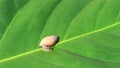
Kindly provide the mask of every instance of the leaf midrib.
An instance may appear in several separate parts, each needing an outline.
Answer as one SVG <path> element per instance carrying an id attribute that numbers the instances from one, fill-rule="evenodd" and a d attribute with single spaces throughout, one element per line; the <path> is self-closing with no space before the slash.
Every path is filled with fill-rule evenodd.
<path id="1" fill-rule="evenodd" d="M 100 32 L 113 27 L 119 25 L 120 25 L 120 22 L 115 23 L 113 24 L 100 29 L 95 30 L 84 34 L 71 38 L 63 41 L 59 43 L 58 44 L 58 45 L 72 40 L 80 38 L 86 36 Z"/>
<path id="2" fill-rule="evenodd" d="M 74 17 L 69 25 L 69 26 L 66 32 L 67 34 L 69 27 L 70 29 L 70 26 L 75 22 L 73 22 L 79 15 L 80 14 L 82 13 L 85 8 L 89 6 L 90 4 L 94 2 L 94 0 L 92 1 L 85 6 L 82 10 L 82 11 L 78 12 L 75 17 Z M 97 16 L 96 19 L 98 18 L 99 13 L 100 13 L 102 8 L 103 8 L 106 3 L 106 1 L 103 6 L 102 5 L 101 10 L 100 8 Z M 65 40 L 65 36 L 64 39 L 62 40 Z M 66 37 L 66 34 L 65 35 Z"/>
<path id="3" fill-rule="evenodd" d="M 58 45 L 62 44 L 66 42 L 70 41 L 83 37 L 93 34 L 103 31 L 116 26 L 119 25 L 120 25 L 120 22 L 115 23 L 113 24 L 100 29 L 98 29 L 94 31 L 83 34 L 69 39 L 63 41 L 57 44 Z M 15 59 L 26 55 L 31 54 L 38 51 L 43 50 L 41 49 L 37 49 L 27 52 L 23 53 L 10 57 L 0 60 L 0 64 L 1 63 L 12 60 L 13 59 Z"/>

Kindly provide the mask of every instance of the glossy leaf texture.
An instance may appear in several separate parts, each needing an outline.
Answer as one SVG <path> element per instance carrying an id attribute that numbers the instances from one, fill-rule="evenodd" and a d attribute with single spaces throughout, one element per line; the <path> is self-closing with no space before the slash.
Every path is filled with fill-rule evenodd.
<path id="1" fill-rule="evenodd" d="M 51 68 L 103 68 L 119 68 L 120 66 L 120 43 L 119 45 L 120 37 L 120 5 L 120 1 L 118 0 L 28 0 L 30 1 L 24 0 L 11 0 L 12 3 L 9 2 L 11 1 L 5 0 L 0 0 L 1 5 L 0 6 L 5 10 L 0 10 L 1 19 L 0 22 L 0 31 L 4 31 L 0 33 L 1 34 L 0 49 L 0 68 Z M 42 38 L 49 35 L 56 35 L 60 36 L 60 40 L 56 46 L 55 46 L 53 51 L 47 52 L 46 52 L 39 48 L 39 43 Z M 6 9 L 6 5 L 12 5 L 7 8 Z M 8 12 L 9 9 L 12 13 Z M 3 2 L 8 2 L 4 4 Z M 15 3 L 15 5 L 11 4 L 13 3 Z M 4 21 L 6 22 L 1 22 Z"/>

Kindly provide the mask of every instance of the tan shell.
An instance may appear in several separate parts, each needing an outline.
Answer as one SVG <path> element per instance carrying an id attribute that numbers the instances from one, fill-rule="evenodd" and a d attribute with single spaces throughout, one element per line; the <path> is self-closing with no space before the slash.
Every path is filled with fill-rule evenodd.
<path id="1" fill-rule="evenodd" d="M 54 35 L 52 36 L 48 36 L 42 39 L 39 46 L 45 51 L 51 51 L 52 50 L 52 46 L 56 44 L 58 42 L 59 38 L 60 37 Z"/>

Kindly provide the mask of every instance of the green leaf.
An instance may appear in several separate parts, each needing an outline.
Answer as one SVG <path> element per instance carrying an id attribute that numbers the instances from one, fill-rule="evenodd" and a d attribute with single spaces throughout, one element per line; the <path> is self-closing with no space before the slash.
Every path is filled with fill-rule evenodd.
<path id="1" fill-rule="evenodd" d="M 119 68 L 120 66 L 120 43 L 119 45 L 120 37 L 120 7 L 120 1 L 118 0 L 30 0 L 23 8 L 19 10 L 19 12 L 12 18 L 11 16 L 12 21 L 8 27 L 1 39 L 0 44 L 0 68 L 53 68 Z M 46 52 L 41 49 L 39 49 L 39 43 L 41 39 L 48 35 L 56 35 L 60 36 L 60 39 L 59 43 L 55 46 L 53 51 L 47 52 Z"/>
<path id="2" fill-rule="evenodd" d="M 69 47 L 68 48 L 68 44 L 63 43 L 62 48 L 64 48 L 73 52 L 81 54 L 88 57 L 104 60 L 112 61 L 116 61 L 120 62 L 120 56 L 119 51 L 120 53 L 119 46 L 120 48 L 119 42 L 120 40 L 119 35 L 120 37 L 119 30 L 119 22 L 117 25 L 116 22 L 119 16 L 119 12 L 120 8 L 118 6 L 120 5 L 120 1 L 117 2 L 117 1 L 110 0 L 105 3 L 105 0 L 97 0 L 99 1 L 95 1 L 88 5 L 83 11 L 84 12 L 80 12 L 76 18 L 71 22 L 71 26 L 69 27 L 65 36 L 64 40 L 73 38 L 74 37 L 79 38 L 74 40 L 73 40 L 69 42 Z M 76 44 L 76 46 L 76 47 L 71 44 L 72 43 Z M 96 4 L 98 5 L 93 7 L 94 4 Z M 75 29 L 80 29 L 77 31 L 75 31 Z M 80 45 L 77 46 L 77 44 L 78 44 Z M 84 36 L 86 37 L 81 37 Z M 65 44 L 66 46 L 64 46 Z M 117 40 L 114 40 L 115 39 Z"/>
<path id="3" fill-rule="evenodd" d="M 3 35 L 5 31 L 11 20 L 18 11 L 29 1 L 27 0 L 0 0 L 0 40 Z"/>
<path id="4" fill-rule="evenodd" d="M 12 56 L 28 51 L 38 48 L 38 46 L 37 46 L 39 38 L 46 21 L 48 17 L 51 13 L 51 12 L 59 2 L 58 0 L 48 1 L 50 0 L 44 1 L 35 0 L 33 1 L 31 0 L 25 7 L 21 9 L 17 15 L 16 13 L 16 15 L 10 24 L 3 37 L 0 44 L 0 51 L 3 53 L 0 53 L 0 59 L 1 59 Z M 12 45 L 12 47 L 10 46 L 8 45 Z M 6 53 L 6 55 L 3 54 Z M 10 51 L 7 50 L 9 49 Z M 11 53 L 12 51 L 13 53 Z M 10 40 L 11 39 L 13 40 Z M 13 51 L 14 49 L 14 52 Z M 3 55 L 5 56 L 2 56 Z"/>

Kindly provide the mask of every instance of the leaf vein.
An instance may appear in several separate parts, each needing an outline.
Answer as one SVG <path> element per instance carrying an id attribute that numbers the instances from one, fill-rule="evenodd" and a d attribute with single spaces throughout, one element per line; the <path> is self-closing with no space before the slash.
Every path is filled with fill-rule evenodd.
<path id="1" fill-rule="evenodd" d="M 118 23 L 115 23 L 106 27 L 93 31 L 88 33 L 77 36 L 66 40 L 59 43 L 56 45 L 59 45 L 69 41 L 83 37 L 93 34 L 103 31 L 116 26 L 119 25 L 120 25 L 120 22 L 116 22 Z M 15 59 L 26 55 L 42 50 L 40 49 L 36 49 L 34 50 L 20 54 L 7 58 L 0 60 L 0 63 L 12 60 L 13 59 Z"/>

